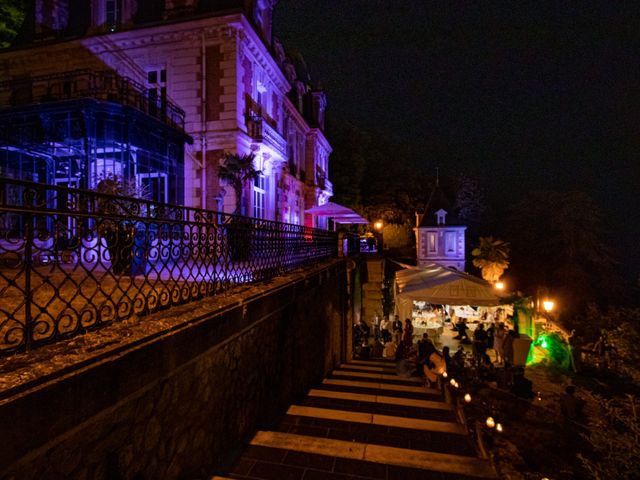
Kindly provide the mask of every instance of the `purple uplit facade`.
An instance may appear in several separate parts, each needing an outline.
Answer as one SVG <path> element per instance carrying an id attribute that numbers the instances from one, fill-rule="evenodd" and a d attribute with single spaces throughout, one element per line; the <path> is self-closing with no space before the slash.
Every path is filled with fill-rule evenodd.
<path id="1" fill-rule="evenodd" d="M 27 13 L 27 21 L 14 47 L 0 52 L 0 68 L 5 74 L 0 86 L 0 125 L 6 133 L 0 136 L 0 174 L 31 180 L 89 188 L 94 187 L 96 177 L 111 174 L 125 175 L 148 187 L 154 200 L 178 202 L 188 206 L 232 212 L 237 202 L 233 188 L 218 179 L 218 172 L 224 152 L 255 153 L 255 166 L 263 176 L 243 191 L 247 213 L 256 217 L 303 225 L 325 227 L 324 220 L 304 213 L 306 209 L 326 202 L 333 193 L 328 177 L 328 159 L 332 149 L 323 133 L 326 95 L 298 78 L 298 70 L 278 41 L 271 38 L 272 0 L 221 1 L 199 0 L 33 0 Z M 19 122 L 24 128 L 6 128 Z M 34 136 L 24 132 L 41 132 Z"/>

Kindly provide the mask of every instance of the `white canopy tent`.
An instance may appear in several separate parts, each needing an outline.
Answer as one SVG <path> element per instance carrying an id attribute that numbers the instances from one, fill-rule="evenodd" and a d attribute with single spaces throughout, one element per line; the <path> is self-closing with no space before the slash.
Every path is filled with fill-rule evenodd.
<path id="1" fill-rule="evenodd" d="M 335 224 L 368 224 L 369 221 L 347 207 L 331 202 L 327 202 L 327 203 L 305 210 L 305 213 L 331 218 Z"/>
<path id="2" fill-rule="evenodd" d="M 413 309 L 413 301 L 425 301 L 429 303 L 457 306 L 461 305 L 484 306 L 491 306 L 498 305 L 500 300 L 493 291 L 492 286 L 485 281 L 474 276 L 432 263 L 421 267 L 410 267 L 396 272 L 395 281 L 395 312 L 401 319 L 411 318 Z"/>

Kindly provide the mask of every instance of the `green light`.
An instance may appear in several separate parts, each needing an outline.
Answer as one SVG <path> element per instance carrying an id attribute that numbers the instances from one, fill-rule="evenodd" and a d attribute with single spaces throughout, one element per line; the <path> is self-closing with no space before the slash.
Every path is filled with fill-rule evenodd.
<path id="1" fill-rule="evenodd" d="M 570 351 L 566 342 L 558 333 L 551 333 L 545 332 L 536 339 L 529 353 L 526 364 L 531 365 L 543 362 L 550 362 L 563 368 L 569 368 L 570 363 L 569 361 Z"/>

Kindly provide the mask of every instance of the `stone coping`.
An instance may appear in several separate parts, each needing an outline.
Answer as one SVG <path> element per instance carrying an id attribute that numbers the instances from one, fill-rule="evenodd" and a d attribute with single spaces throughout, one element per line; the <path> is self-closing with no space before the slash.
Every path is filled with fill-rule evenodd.
<path id="1" fill-rule="evenodd" d="M 268 283 L 240 286 L 225 293 L 155 313 L 129 321 L 117 322 L 97 330 L 27 352 L 11 355 L 0 359 L 0 405 L 7 399 L 54 380 L 74 373 L 106 360 L 123 354 L 127 351 L 158 340 L 164 336 L 171 334 L 196 323 L 241 307 L 244 315 L 247 304 L 269 293 L 288 288 L 301 281 L 308 282 L 315 276 L 336 266 L 342 260 L 334 259 L 322 265 L 295 272 L 275 279 Z"/>

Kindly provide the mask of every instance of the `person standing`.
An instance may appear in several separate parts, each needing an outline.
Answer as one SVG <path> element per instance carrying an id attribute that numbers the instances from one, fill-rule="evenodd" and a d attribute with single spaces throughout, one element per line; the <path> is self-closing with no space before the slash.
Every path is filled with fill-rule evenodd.
<path id="1" fill-rule="evenodd" d="M 408 352 L 412 348 L 413 344 L 413 328 L 411 320 L 407 318 L 405 322 L 404 328 L 402 336 L 403 343 L 404 343 Z"/>
<path id="2" fill-rule="evenodd" d="M 581 370 L 581 345 L 580 338 L 576 335 L 576 331 L 572 330 L 568 338 L 568 342 L 570 349 L 570 365 L 575 373 L 579 373 Z"/>
<path id="3" fill-rule="evenodd" d="M 503 347 L 504 361 L 505 366 L 513 366 L 514 360 L 514 352 L 513 343 L 516 337 L 518 339 L 518 333 L 512 329 L 508 331 L 504 341 Z"/>
<path id="4" fill-rule="evenodd" d="M 487 333 L 487 348 L 492 349 L 494 348 L 495 333 L 496 327 L 495 329 L 495 325 L 492 321 L 486 331 Z"/>
<path id="5" fill-rule="evenodd" d="M 383 343 L 388 343 L 391 339 L 391 335 L 390 331 L 391 323 L 389 319 L 385 316 L 381 322 L 380 325 L 380 330 Z"/>
<path id="6" fill-rule="evenodd" d="M 399 344 L 401 340 L 403 331 L 403 327 L 402 322 L 397 314 L 396 316 L 395 314 L 395 319 L 392 326 L 392 330 L 394 342 L 397 344 Z"/>
<path id="7" fill-rule="evenodd" d="M 480 323 L 476 329 L 474 333 L 474 351 L 475 355 L 478 359 L 486 353 L 487 345 L 487 333 L 484 328 L 484 324 Z"/>
<path id="8" fill-rule="evenodd" d="M 500 322 L 494 336 L 494 345 L 493 347 L 496 354 L 496 363 L 500 364 L 504 362 L 504 343 L 507 332 L 504 323 Z"/>
<path id="9" fill-rule="evenodd" d="M 364 344 L 368 345 L 369 338 L 370 334 L 370 328 L 364 319 L 360 319 L 359 326 L 361 334 L 361 338 Z"/>

